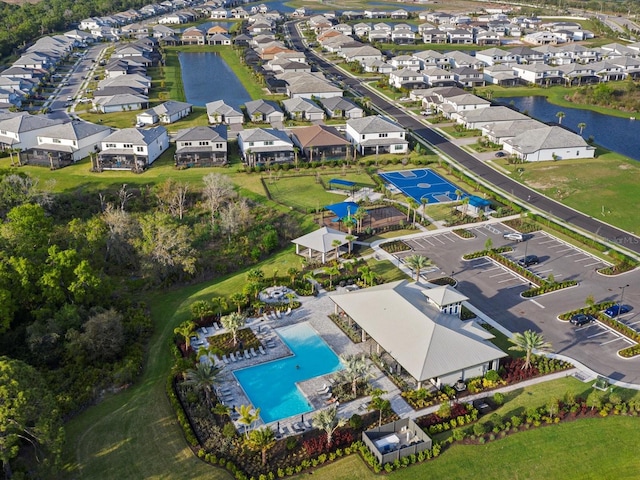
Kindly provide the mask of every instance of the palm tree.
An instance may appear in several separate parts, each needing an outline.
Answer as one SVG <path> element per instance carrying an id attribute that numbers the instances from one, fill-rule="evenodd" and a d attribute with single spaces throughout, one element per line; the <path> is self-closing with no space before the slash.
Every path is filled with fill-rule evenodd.
<path id="1" fill-rule="evenodd" d="M 330 276 L 330 286 L 329 288 L 331 291 L 332 287 L 332 283 L 333 277 L 334 275 L 338 275 L 340 271 L 337 265 L 332 265 L 334 266 L 328 266 L 324 268 L 324 272 Z"/>
<path id="2" fill-rule="evenodd" d="M 353 214 L 353 218 L 357 221 L 357 226 L 356 228 L 358 233 L 360 233 L 362 229 L 362 222 L 365 217 L 366 217 L 367 213 L 366 209 L 360 208 Z"/>
<path id="3" fill-rule="evenodd" d="M 337 407 L 334 406 L 327 409 L 319 411 L 313 418 L 312 423 L 314 427 L 325 431 L 327 436 L 327 446 L 330 447 L 331 445 L 333 433 L 339 428 L 343 426 L 347 423 L 346 419 L 338 417 L 337 412 Z"/>
<path id="4" fill-rule="evenodd" d="M 236 412 L 239 414 L 238 423 L 245 425 L 245 434 L 248 439 L 248 430 L 254 422 L 258 420 L 260 412 L 260 408 L 253 410 L 252 405 L 241 405 L 238 407 L 236 407 Z"/>
<path id="5" fill-rule="evenodd" d="M 556 114 L 556 117 L 558 118 L 558 122 L 561 126 L 562 120 L 566 115 L 564 112 L 560 111 L 559 110 Z"/>
<path id="6" fill-rule="evenodd" d="M 335 249 L 335 260 L 337 261 L 339 257 L 339 249 L 342 244 L 341 240 L 335 239 L 332 242 L 332 247 L 336 248 Z"/>
<path id="7" fill-rule="evenodd" d="M 287 271 L 287 272 L 290 277 L 290 281 L 292 286 L 294 285 L 296 278 L 299 272 L 299 270 L 295 267 L 290 267 Z"/>
<path id="8" fill-rule="evenodd" d="M 422 212 L 423 218 L 425 215 L 426 206 L 428 203 L 428 198 L 424 197 L 423 197 L 419 200 L 421 200 L 422 208 Z"/>
<path id="9" fill-rule="evenodd" d="M 526 353 L 525 362 L 522 367 L 522 369 L 529 369 L 531 366 L 531 358 L 534 350 L 541 351 L 549 351 L 552 347 L 550 343 L 545 341 L 542 334 L 527 329 L 525 332 L 521 333 L 516 332 L 509 340 L 514 345 L 509 348 L 509 350 L 518 351 L 522 351 Z"/>
<path id="10" fill-rule="evenodd" d="M 230 414 L 230 408 L 227 406 L 221 403 L 217 403 L 212 409 L 212 413 L 222 418 L 222 417 L 229 416 Z"/>
<path id="11" fill-rule="evenodd" d="M 303 279 L 311 283 L 312 287 L 312 290 L 315 294 L 316 284 L 317 282 L 315 274 L 313 271 L 309 271 L 304 274 Z"/>
<path id="12" fill-rule="evenodd" d="M 200 362 L 195 367 L 186 371 L 184 384 L 192 387 L 199 392 L 204 392 L 207 405 L 211 405 L 211 394 L 214 383 L 216 383 L 220 368 L 210 364 Z"/>
<path id="13" fill-rule="evenodd" d="M 269 427 L 265 427 L 251 431 L 245 442 L 250 449 L 260 451 L 262 456 L 262 465 L 266 465 L 266 459 L 267 451 L 275 446 L 276 442 L 274 433 Z"/>
<path id="14" fill-rule="evenodd" d="M 200 300 L 193 303 L 190 307 L 192 315 L 199 318 L 202 323 L 205 317 L 211 313 L 212 308 L 210 304 L 207 300 Z"/>
<path id="15" fill-rule="evenodd" d="M 416 254 L 412 254 L 414 255 L 409 256 L 404 259 L 405 264 L 406 264 L 415 272 L 416 276 L 416 282 L 418 282 L 420 278 L 420 274 L 421 270 L 431 265 L 431 261 L 426 257 L 422 255 Z"/>
<path id="16" fill-rule="evenodd" d="M 389 400 L 381 397 L 383 394 L 387 393 L 386 391 L 378 388 L 370 392 L 371 396 L 371 400 L 368 406 L 369 411 L 378 410 L 379 412 L 379 426 L 381 426 L 382 419 L 383 415 L 391 409 L 391 404 Z"/>
<path id="17" fill-rule="evenodd" d="M 579 129 L 579 133 L 581 136 L 585 127 L 586 129 L 586 124 L 585 122 L 581 122 L 577 125 Z"/>
<path id="18" fill-rule="evenodd" d="M 347 240 L 348 244 L 348 253 L 351 254 L 352 250 L 352 242 L 357 238 L 353 235 L 349 234 L 345 236 L 345 240 Z"/>
<path id="19" fill-rule="evenodd" d="M 237 307 L 237 313 L 241 315 L 241 310 L 242 304 L 243 306 L 246 301 L 246 296 L 244 293 L 240 292 L 236 292 L 231 295 L 231 302 L 234 303 Z"/>
<path id="20" fill-rule="evenodd" d="M 249 271 L 246 278 L 248 282 L 254 282 L 259 283 L 263 281 L 264 279 L 264 273 L 261 269 L 257 268 Z"/>
<path id="21" fill-rule="evenodd" d="M 187 351 L 191 346 L 191 336 L 195 329 L 195 323 L 190 320 L 184 322 L 178 326 L 174 328 L 174 333 L 183 337 L 185 345 Z"/>
<path id="22" fill-rule="evenodd" d="M 289 303 L 290 307 L 293 303 L 293 301 L 296 297 L 296 294 L 292 292 L 289 292 L 285 294 L 285 296 L 289 301 Z"/>
<path id="23" fill-rule="evenodd" d="M 212 308 L 218 312 L 218 315 L 221 315 L 223 310 L 225 310 L 228 308 L 228 304 L 225 298 L 223 297 L 215 297 L 211 300 L 212 304 Z"/>
<path id="24" fill-rule="evenodd" d="M 409 198 L 408 201 L 409 208 L 408 211 L 408 216 L 412 208 L 413 210 L 413 222 L 412 222 L 415 226 L 416 215 L 418 206 L 419 206 L 417 202 L 412 198 Z"/>
<path id="25" fill-rule="evenodd" d="M 234 313 L 221 317 L 221 323 L 233 336 L 234 345 L 238 344 L 237 343 L 237 334 L 240 329 L 245 325 L 246 321 L 245 317 L 239 313 Z"/>
<path id="26" fill-rule="evenodd" d="M 344 368 L 340 373 L 340 377 L 346 382 L 351 383 L 353 397 L 357 397 L 357 384 L 359 380 L 369 378 L 371 374 L 370 373 L 371 364 L 367 362 L 365 355 L 341 355 L 340 358 L 343 364 Z"/>

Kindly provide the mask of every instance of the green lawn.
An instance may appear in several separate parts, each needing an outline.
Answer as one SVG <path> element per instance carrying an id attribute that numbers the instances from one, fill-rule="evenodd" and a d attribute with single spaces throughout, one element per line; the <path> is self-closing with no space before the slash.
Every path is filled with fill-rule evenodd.
<path id="1" fill-rule="evenodd" d="M 398 269 L 395 264 L 388 260 L 379 261 L 372 259 L 368 259 L 367 264 L 371 269 L 373 271 L 386 283 L 397 281 L 400 280 L 409 279 L 411 278 Z"/>
<path id="2" fill-rule="evenodd" d="M 531 430 L 483 445 L 456 445 L 442 453 L 438 459 L 397 471 L 387 476 L 391 479 L 406 480 L 433 478 L 452 479 L 479 478 L 486 480 L 537 480 L 560 479 L 565 480 L 638 479 L 638 460 L 636 446 L 640 438 L 640 431 L 637 427 L 638 418 L 626 417 L 612 417 L 605 419 L 590 419 Z M 353 455 L 316 471 L 312 474 L 315 480 L 361 480 L 382 478 L 371 472 L 357 456 Z M 295 478 L 307 478 L 306 473 Z"/>
<path id="3" fill-rule="evenodd" d="M 640 164 L 615 153 L 605 153 L 593 159 L 565 160 L 554 162 L 535 162 L 522 165 L 510 165 L 505 161 L 501 160 L 497 163 L 512 172 L 513 178 L 522 182 L 548 196 L 589 215 L 635 233 L 640 233 L 640 217 L 630 214 L 640 209 L 640 190 L 636 187 L 640 182 Z M 524 169 L 521 175 L 518 169 Z"/>

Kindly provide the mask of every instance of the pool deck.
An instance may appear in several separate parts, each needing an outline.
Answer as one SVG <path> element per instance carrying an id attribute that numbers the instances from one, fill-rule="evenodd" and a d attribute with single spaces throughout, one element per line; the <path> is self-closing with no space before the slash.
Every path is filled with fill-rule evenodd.
<path id="1" fill-rule="evenodd" d="M 292 311 L 290 315 L 283 314 L 280 319 L 249 318 L 246 323 L 253 331 L 264 347 L 266 354 L 226 364 L 221 372 L 219 389 L 227 394 L 223 402 L 230 407 L 250 404 L 249 399 L 232 373 L 236 370 L 291 356 L 292 352 L 273 329 L 304 322 L 309 323 L 338 356 L 368 353 L 369 343 L 355 344 L 327 317 L 334 311 L 334 303 L 330 300 L 327 292 L 322 289 L 317 297 L 300 297 L 301 307 Z M 414 411 L 400 396 L 400 390 L 376 366 L 372 365 L 373 378 L 369 382 L 373 388 L 379 388 L 388 392 L 383 396 L 390 400 L 394 411 L 402 417 L 410 414 Z M 316 411 L 330 406 L 319 392 L 326 385 L 331 385 L 335 372 L 301 382 L 297 385 Z M 362 397 L 354 401 L 337 405 L 340 416 L 348 419 L 355 413 L 364 414 L 370 397 Z M 270 426 L 280 425 L 280 435 L 300 433 L 292 427 L 302 420 L 300 414 L 268 424 Z M 254 429 L 265 425 L 261 420 L 253 424 Z M 206 338 L 204 334 L 200 329 L 197 334 L 202 341 Z M 304 414 L 306 420 L 311 420 L 314 412 Z M 237 417 L 235 424 L 239 431 L 243 431 L 244 426 L 237 423 Z M 266 348 L 267 340 L 272 340 L 273 348 Z M 208 329 L 209 334 L 224 333 L 224 329 L 213 332 Z M 200 361 L 207 361 L 205 356 Z M 337 291 L 342 291 L 338 286 Z"/>

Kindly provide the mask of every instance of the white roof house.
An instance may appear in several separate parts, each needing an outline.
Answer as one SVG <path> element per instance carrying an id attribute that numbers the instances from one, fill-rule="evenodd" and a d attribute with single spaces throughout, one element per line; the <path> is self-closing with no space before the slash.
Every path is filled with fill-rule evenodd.
<path id="1" fill-rule="evenodd" d="M 488 370 L 497 368 L 499 360 L 507 355 L 487 340 L 494 336 L 472 321 L 461 321 L 455 313 L 447 313 L 440 307 L 439 302 L 457 304 L 467 299 L 452 289 L 440 288 L 429 290 L 406 280 L 402 280 L 351 292 L 333 294 L 329 296 L 336 305 L 336 309 L 341 310 L 362 328 L 363 336 L 368 336 L 397 361 L 400 366 L 420 383 L 430 381 L 438 386 L 482 375 Z"/>
<path id="2" fill-rule="evenodd" d="M 558 126 L 547 126 L 538 129 L 526 131 L 514 137 L 504 141 L 504 150 L 508 153 L 516 155 L 526 161 L 544 161 L 583 158 L 593 158 L 595 154 L 595 147 L 590 146 L 581 136 Z"/>

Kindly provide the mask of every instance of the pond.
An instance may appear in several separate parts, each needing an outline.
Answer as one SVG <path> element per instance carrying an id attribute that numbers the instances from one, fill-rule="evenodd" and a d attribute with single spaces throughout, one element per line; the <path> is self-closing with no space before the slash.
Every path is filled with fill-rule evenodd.
<path id="1" fill-rule="evenodd" d="M 252 99 L 235 74 L 222 58 L 216 52 L 179 52 L 179 59 L 186 100 L 194 105 L 203 106 L 207 103 L 217 100 L 224 100 L 228 105 L 237 108 Z"/>
<path id="2" fill-rule="evenodd" d="M 577 133 L 580 133 L 579 123 L 586 124 L 581 135 L 586 139 L 592 137 L 597 144 L 607 149 L 624 155 L 640 162 L 640 119 L 635 121 L 630 119 L 611 116 L 587 110 L 555 105 L 548 102 L 546 98 L 541 96 L 528 96 L 530 97 L 497 98 L 498 103 L 515 106 L 519 111 L 523 112 L 540 121 L 550 123 L 558 123 L 559 119 L 556 115 L 561 111 L 565 114 L 561 124 Z"/>

